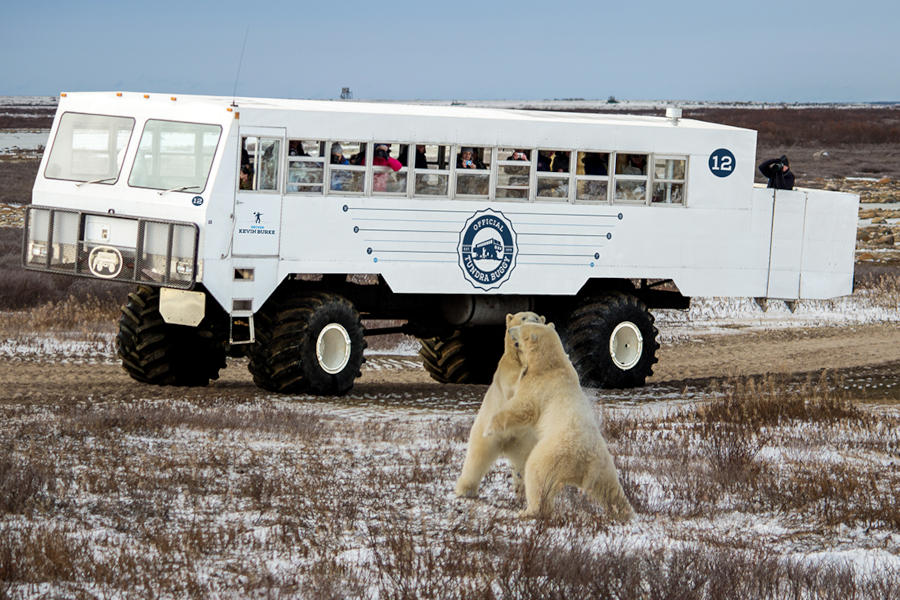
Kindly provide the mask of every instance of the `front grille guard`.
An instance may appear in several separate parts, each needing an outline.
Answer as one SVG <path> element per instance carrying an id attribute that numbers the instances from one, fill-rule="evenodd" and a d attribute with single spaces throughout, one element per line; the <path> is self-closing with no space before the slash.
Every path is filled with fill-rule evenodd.
<path id="1" fill-rule="evenodd" d="M 135 283 L 184 289 L 192 289 L 196 283 L 198 272 L 198 251 L 199 229 L 195 223 L 119 215 L 96 212 L 38 206 L 29 206 L 26 210 L 22 263 L 24 269 L 114 281 Z M 88 214 L 113 219 L 137 221 L 137 234 L 134 246 L 102 243 L 85 239 L 85 218 Z M 146 257 L 155 257 L 158 263 L 163 254 L 148 254 L 146 247 L 146 234 L 148 225 L 165 225 L 167 233 L 164 260 L 164 272 L 153 271 Z M 178 263 L 172 263 L 175 227 L 191 229 L 190 273 L 177 273 Z M 119 272 L 113 275 L 93 272 L 89 263 L 92 253 L 101 248 L 115 249 L 119 254 L 123 263 Z M 77 223 L 77 239 L 74 243 L 54 241 L 55 225 L 66 219 L 60 215 L 73 215 Z M 34 231 L 37 211 L 47 213 L 46 226 L 41 226 L 39 231 Z M 37 252 L 42 244 L 46 252 Z M 178 256 L 181 261 L 189 257 Z"/>

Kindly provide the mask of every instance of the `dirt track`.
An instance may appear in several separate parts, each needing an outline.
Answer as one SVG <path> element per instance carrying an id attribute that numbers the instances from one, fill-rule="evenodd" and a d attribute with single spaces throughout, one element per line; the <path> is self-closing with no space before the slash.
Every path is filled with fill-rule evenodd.
<path id="1" fill-rule="evenodd" d="M 844 375 L 867 399 L 900 401 L 900 326 L 892 323 L 862 326 L 815 328 L 709 335 L 662 346 L 654 374 L 646 388 L 624 393 L 624 397 L 638 400 L 688 388 L 702 388 L 711 380 L 737 375 L 761 375 L 776 373 L 799 379 L 826 369 Z M 5 398 L 16 400 L 85 402 L 153 398 L 189 397 L 202 402 L 244 402 L 271 395 L 254 386 L 243 359 L 232 359 L 218 381 L 206 388 L 183 389 L 161 388 L 139 384 L 131 380 L 117 364 L 107 361 L 93 362 L 5 359 L 0 362 L 0 384 Z M 343 401 L 396 405 L 425 402 L 425 406 L 468 407 L 478 405 L 484 386 L 437 385 L 418 365 L 417 357 L 372 355 L 364 367 L 363 375 L 353 390 Z"/>

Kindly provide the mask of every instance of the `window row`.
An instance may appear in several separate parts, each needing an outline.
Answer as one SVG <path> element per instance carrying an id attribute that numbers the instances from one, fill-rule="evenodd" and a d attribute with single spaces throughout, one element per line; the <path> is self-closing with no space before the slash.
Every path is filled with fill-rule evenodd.
<path id="1" fill-rule="evenodd" d="M 286 168 L 285 193 L 395 196 L 474 199 L 525 200 L 589 203 L 684 204 L 687 157 L 643 153 L 597 152 L 536 148 L 513 148 L 435 144 L 415 144 L 350 141 L 289 140 L 285 160 L 281 158 L 281 139 L 244 136 L 241 143 L 240 189 L 280 192 L 280 168 Z"/>

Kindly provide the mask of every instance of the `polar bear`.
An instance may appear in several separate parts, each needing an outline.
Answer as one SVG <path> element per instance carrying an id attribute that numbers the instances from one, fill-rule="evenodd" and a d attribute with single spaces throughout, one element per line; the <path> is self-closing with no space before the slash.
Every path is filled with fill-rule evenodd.
<path id="1" fill-rule="evenodd" d="M 501 410 L 514 393 L 523 368 L 519 360 L 519 354 L 508 334 L 509 328 L 519 326 L 525 323 L 546 323 L 545 317 L 526 311 L 506 315 L 507 334 L 505 332 L 504 351 L 470 432 L 466 455 L 462 471 L 457 481 L 455 490 L 456 496 L 476 497 L 481 480 L 496 460 L 501 456 L 510 460 L 515 491 L 520 497 L 524 491 L 521 481 L 522 468 L 536 440 L 533 432 L 526 431 L 521 435 L 501 435 L 485 437 L 484 430 L 494 415 Z"/>
<path id="2" fill-rule="evenodd" d="M 602 505 L 613 518 L 624 521 L 630 520 L 634 512 L 620 484 L 613 461 L 601 432 L 595 412 L 581 389 L 577 373 L 566 355 L 559 337 L 552 324 L 526 323 L 508 328 L 508 336 L 519 354 L 523 369 L 514 395 L 498 413 L 494 414 L 483 435 L 489 437 L 528 439 L 535 435 L 536 442 L 525 462 L 524 481 L 527 506 L 520 516 L 531 517 L 551 510 L 556 496 L 564 485 L 575 485 Z"/>

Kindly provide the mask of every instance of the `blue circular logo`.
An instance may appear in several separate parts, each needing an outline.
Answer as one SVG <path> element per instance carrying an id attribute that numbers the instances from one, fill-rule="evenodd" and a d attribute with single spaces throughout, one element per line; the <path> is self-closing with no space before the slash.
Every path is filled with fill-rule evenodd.
<path id="1" fill-rule="evenodd" d="M 459 265 L 465 277 L 474 287 L 486 290 L 499 288 L 508 278 L 515 266 L 517 252 L 516 235 L 509 220 L 501 212 L 487 209 L 475 213 L 468 219 L 460 232 L 458 249 Z"/>
<path id="2" fill-rule="evenodd" d="M 202 197 L 198 195 L 199 196 L 194 196 L 192 199 L 192 204 L 195 206 L 200 206 L 203 204 L 204 200 Z"/>
<path id="3" fill-rule="evenodd" d="M 720 148 L 711 153 L 708 162 L 709 168 L 712 173 L 718 177 L 724 178 L 732 174 L 736 165 L 736 161 L 732 152 L 725 148 Z"/>

